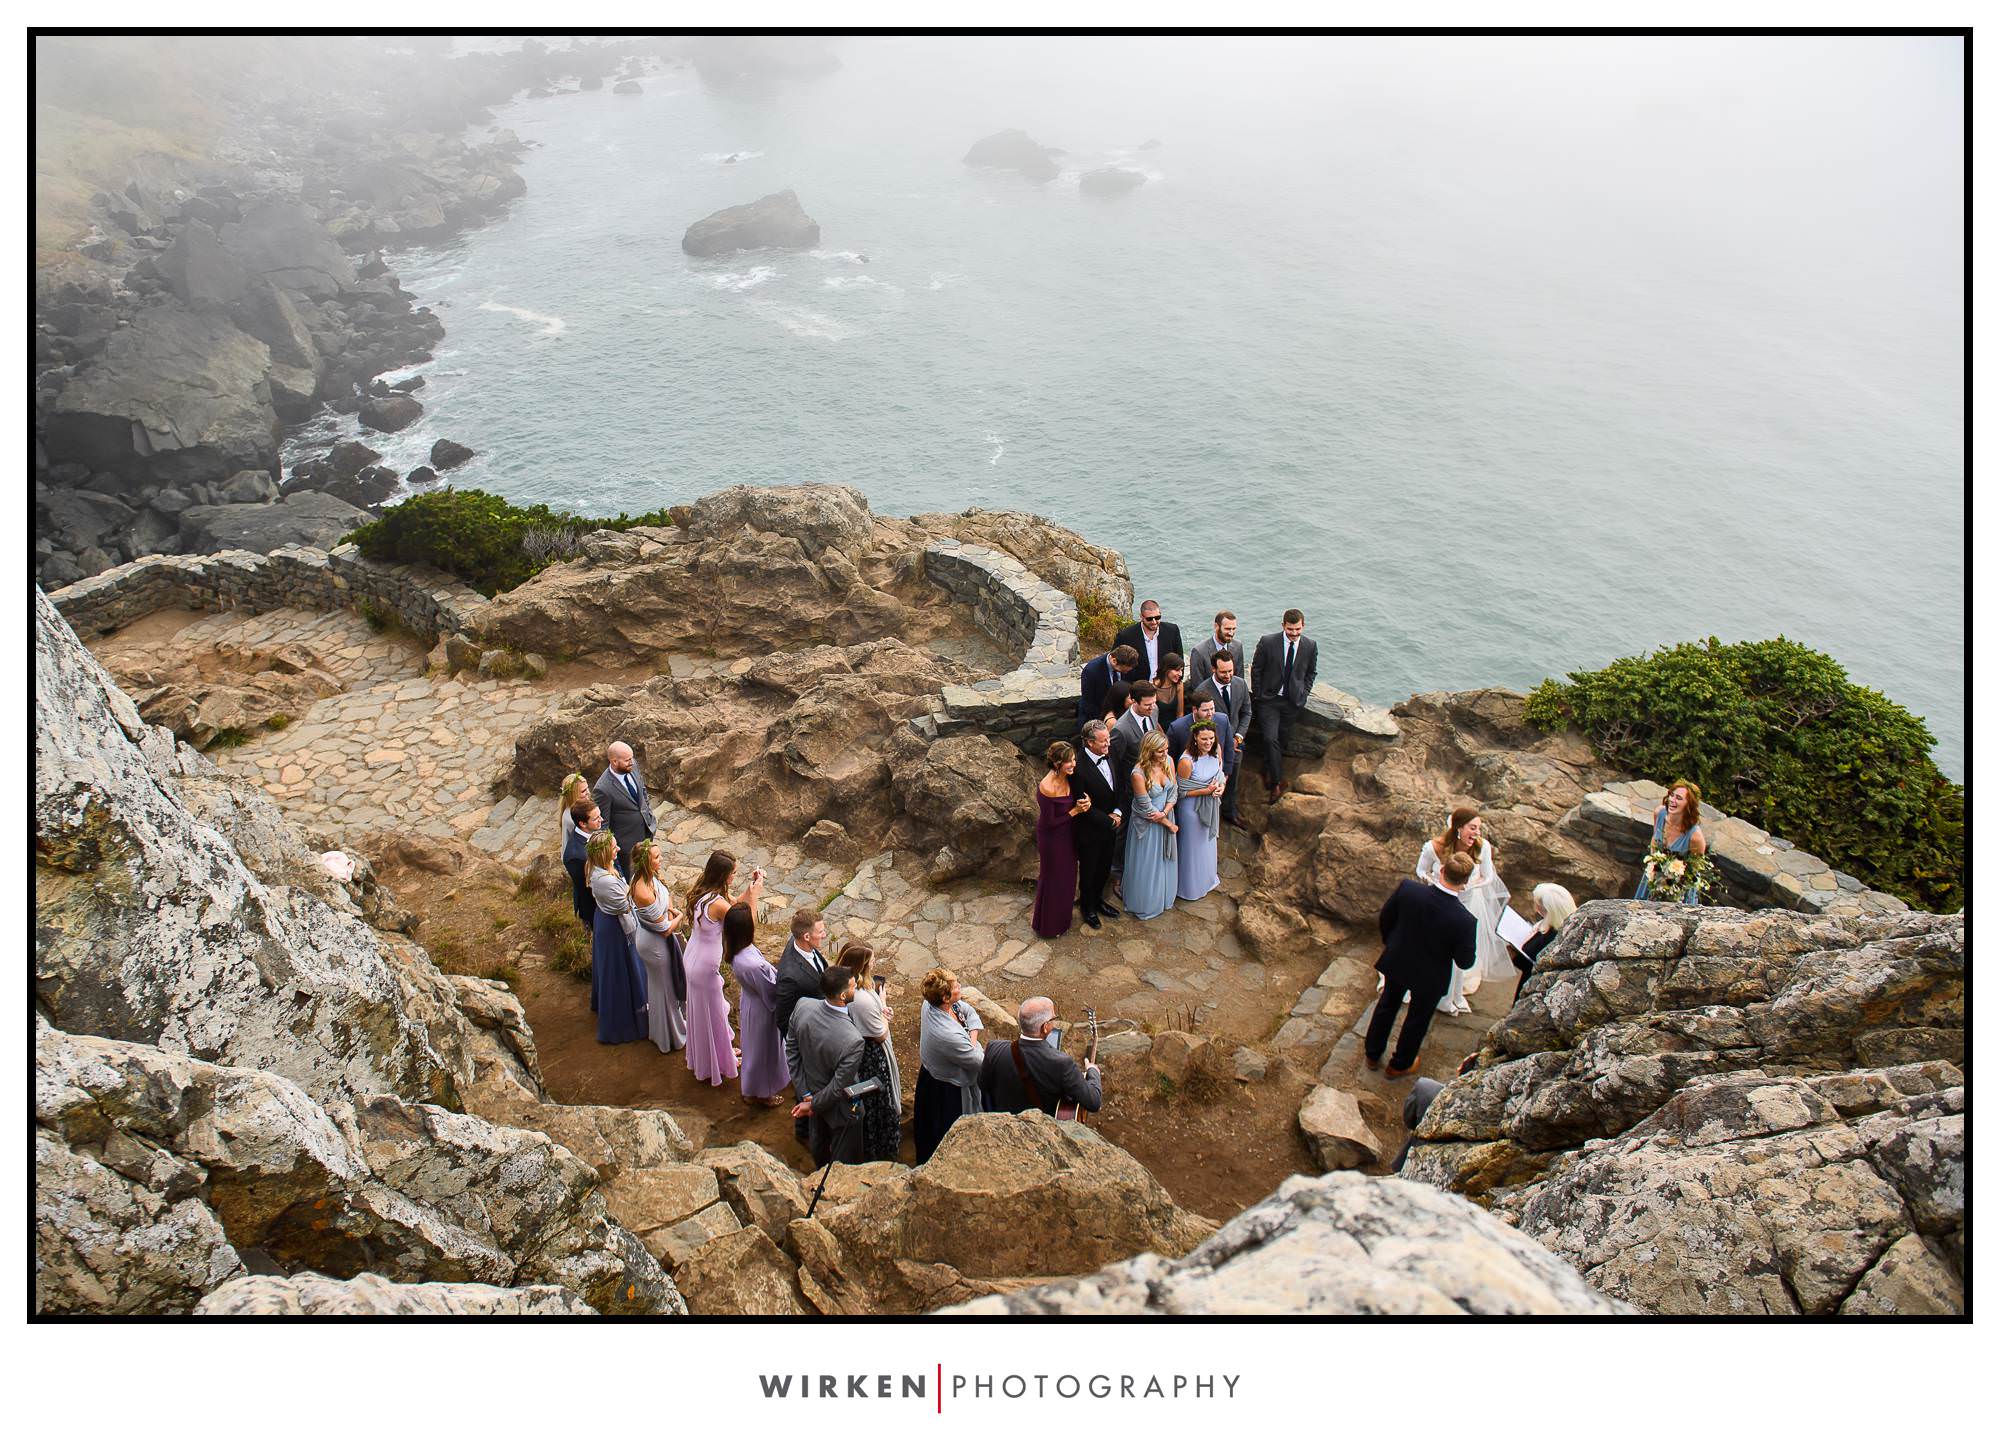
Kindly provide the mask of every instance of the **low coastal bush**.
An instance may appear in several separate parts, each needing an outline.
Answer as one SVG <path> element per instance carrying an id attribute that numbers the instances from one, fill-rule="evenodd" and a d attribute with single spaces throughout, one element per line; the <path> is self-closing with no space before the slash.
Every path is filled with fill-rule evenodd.
<path id="1" fill-rule="evenodd" d="M 1076 604 L 1079 644 L 1083 652 L 1091 654 L 1107 650 L 1114 645 L 1118 632 L 1134 620 L 1118 614 L 1114 606 L 1095 591 L 1079 587 L 1072 590 L 1071 595 Z"/>
<path id="2" fill-rule="evenodd" d="M 484 491 L 443 488 L 409 498 L 347 535 L 365 557 L 378 561 L 421 564 L 452 574 L 488 597 L 521 585 L 542 569 L 575 553 L 581 538 L 592 531 L 672 525 L 666 508 L 634 517 L 588 518 L 538 505 L 520 507 Z"/>
<path id="3" fill-rule="evenodd" d="M 1718 808 L 1743 817 L 1869 884 L 1924 909 L 1946 913 L 1963 908 L 1964 790 L 1944 777 L 1930 756 L 1936 740 L 1921 720 L 1877 691 L 1853 684 L 1835 659 L 1786 639 L 1724 645 L 1712 637 L 1544 682 L 1526 699 L 1529 720 L 1549 731 L 1572 727 L 1585 735 L 1608 763 L 1664 783 L 1686 776 Z"/>

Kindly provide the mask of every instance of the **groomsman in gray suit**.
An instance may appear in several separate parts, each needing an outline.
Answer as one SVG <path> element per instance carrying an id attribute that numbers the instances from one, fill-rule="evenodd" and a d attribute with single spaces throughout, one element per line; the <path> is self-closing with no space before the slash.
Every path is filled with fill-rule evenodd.
<path id="1" fill-rule="evenodd" d="M 847 1012 L 855 991 L 851 970 L 835 965 L 821 974 L 821 999 L 802 1001 L 794 1011 L 786 1042 L 786 1057 L 800 1101 L 792 1110 L 794 1119 L 809 1119 L 809 1145 L 816 1165 L 824 1166 L 832 1159 L 848 1164 L 862 1164 L 864 1148 L 860 1111 L 847 1092 L 857 1083 L 865 1041 Z"/>
<path id="2" fill-rule="evenodd" d="M 1236 615 L 1227 609 L 1216 613 L 1211 636 L 1197 643 L 1188 657 L 1187 682 L 1192 690 L 1212 676 L 1214 659 L 1219 653 L 1233 657 L 1235 674 L 1240 678 L 1244 674 L 1245 654 L 1243 646 L 1235 637 L 1237 626 Z"/>
<path id="3" fill-rule="evenodd" d="M 620 873 L 629 880 L 631 851 L 638 842 L 652 837 L 656 829 L 656 821 L 643 780 L 636 769 L 633 750 L 623 741 L 613 741 L 607 749 L 607 767 L 591 789 L 606 824 L 618 841 L 616 864 Z"/>

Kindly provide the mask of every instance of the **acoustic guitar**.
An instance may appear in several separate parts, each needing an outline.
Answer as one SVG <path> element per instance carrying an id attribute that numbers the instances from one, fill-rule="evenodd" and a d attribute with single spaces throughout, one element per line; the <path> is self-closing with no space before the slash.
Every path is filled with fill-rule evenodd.
<path id="1" fill-rule="evenodd" d="M 1098 1022 L 1093 1007 L 1087 1007 L 1085 1022 L 1090 1031 L 1090 1039 L 1083 1059 L 1086 1064 L 1094 1062 L 1098 1041 Z M 1059 1103 L 1054 1117 L 1059 1121 L 1070 1120 L 1081 1121 L 1088 1112 L 1077 1102 L 1067 1100 Z"/>

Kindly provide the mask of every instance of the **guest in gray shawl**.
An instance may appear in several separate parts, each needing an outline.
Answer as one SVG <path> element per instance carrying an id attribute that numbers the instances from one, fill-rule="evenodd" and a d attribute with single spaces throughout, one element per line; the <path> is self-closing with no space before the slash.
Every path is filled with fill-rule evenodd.
<path id="1" fill-rule="evenodd" d="M 978 1083 L 984 1052 L 979 1015 L 962 997 L 959 983 L 949 970 L 937 966 L 925 976 L 920 986 L 924 1001 L 919 1021 L 920 1067 L 915 1090 L 915 1163 L 922 1164 L 931 1157 L 954 1121 L 962 1114 L 979 1114 L 983 1108 Z"/>
<path id="2" fill-rule="evenodd" d="M 625 881 L 616 870 L 617 841 L 609 830 L 594 834 L 587 847 L 588 880 L 596 908 L 593 929 L 591 1004 L 598 1016 L 596 1038 L 601 1045 L 626 1043 L 648 1038 L 647 991 L 643 967 L 634 946 L 638 926 Z"/>
<path id="3" fill-rule="evenodd" d="M 663 1054 L 683 1049 L 687 1036 L 684 1006 L 675 989 L 672 976 L 673 964 L 682 947 L 674 935 L 682 916 L 673 907 L 668 890 L 659 877 L 658 848 L 652 840 L 641 840 L 632 848 L 629 896 L 638 930 L 632 939 L 646 977 L 648 1037 Z"/>

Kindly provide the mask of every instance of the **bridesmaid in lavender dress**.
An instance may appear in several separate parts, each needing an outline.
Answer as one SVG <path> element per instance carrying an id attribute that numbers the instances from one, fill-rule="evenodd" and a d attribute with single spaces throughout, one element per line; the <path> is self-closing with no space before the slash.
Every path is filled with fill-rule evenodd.
<path id="1" fill-rule="evenodd" d="M 763 870 L 754 870 L 750 884 L 738 898 L 731 898 L 728 891 L 736 866 L 734 855 L 719 850 L 711 854 L 701 874 L 687 893 L 691 935 L 683 960 L 689 995 L 686 1001 L 688 1036 L 685 1056 L 690 1069 L 701 1082 L 717 1086 L 739 1075 L 739 1052 L 734 1046 L 720 972 L 723 952 L 721 921 L 735 903 L 749 904 L 753 914 L 763 880 Z"/>
<path id="2" fill-rule="evenodd" d="M 1076 767 L 1075 751 L 1067 742 L 1051 742 L 1044 756 L 1049 770 L 1037 786 L 1038 816 L 1035 833 L 1039 864 L 1031 923 L 1036 935 L 1047 938 L 1058 937 L 1069 930 L 1078 890 L 1078 864 L 1071 820 L 1089 807 L 1089 797 L 1074 798 L 1069 780 Z"/>
<path id="3" fill-rule="evenodd" d="M 722 949 L 740 988 L 741 1092 L 746 1099 L 767 1106 L 779 1104 L 790 1077 L 783 1042 L 775 1023 L 777 972 L 756 947 L 754 913 L 751 905 L 739 902 L 730 907 L 721 922 Z"/>

